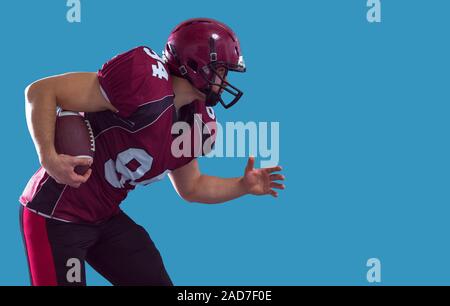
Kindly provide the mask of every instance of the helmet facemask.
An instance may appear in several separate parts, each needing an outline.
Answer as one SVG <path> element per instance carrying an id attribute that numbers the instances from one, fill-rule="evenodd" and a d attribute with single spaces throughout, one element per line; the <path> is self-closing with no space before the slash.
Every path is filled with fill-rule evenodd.
<path id="1" fill-rule="evenodd" d="M 226 79 L 228 73 L 230 69 L 222 63 L 215 63 L 211 63 L 207 66 L 206 66 L 199 72 L 207 83 L 207 87 L 199 90 L 206 95 L 205 103 L 207 106 L 214 107 L 220 102 L 225 109 L 228 109 L 234 105 L 239 101 L 243 94 L 241 90 L 229 83 Z M 232 97 L 231 101 L 226 102 L 222 94 L 225 90 Z M 225 68 L 225 73 L 222 75 L 217 71 L 221 68 Z M 216 92 L 214 91 L 214 87 L 220 89 Z M 232 71 L 238 71 L 233 69 Z"/>

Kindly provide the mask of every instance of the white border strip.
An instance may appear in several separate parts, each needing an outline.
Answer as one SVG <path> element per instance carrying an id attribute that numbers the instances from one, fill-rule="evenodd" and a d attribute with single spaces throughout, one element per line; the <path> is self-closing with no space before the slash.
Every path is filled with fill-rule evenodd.
<path id="1" fill-rule="evenodd" d="M 79 156 L 75 156 L 76 158 L 87 159 L 94 159 L 90 156 L 86 155 L 77 155 Z"/>
<path id="2" fill-rule="evenodd" d="M 154 100 L 147 102 L 144 103 L 139 105 L 138 107 L 140 107 L 153 103 L 161 101 L 167 98 L 168 97 L 174 97 L 174 95 L 167 95 L 162 98 L 157 100 Z"/>
<path id="3" fill-rule="evenodd" d="M 58 116 L 59 117 L 73 116 L 77 116 L 82 117 L 81 114 L 77 113 L 78 112 L 66 111 L 61 111 Z"/>
<path id="4" fill-rule="evenodd" d="M 59 221 L 66 223 L 73 223 L 73 222 L 61 219 L 47 215 L 30 208 L 23 204 L 24 208 L 40 216 L 44 217 L 48 219 L 51 219 Z"/>
<path id="5" fill-rule="evenodd" d="M 99 82 L 99 84 L 100 90 L 103 96 L 107 101 L 107 102 L 111 103 L 110 99 L 109 98 L 103 88 Z"/>
<path id="6" fill-rule="evenodd" d="M 57 201 L 56 202 L 51 214 L 52 215 L 53 215 L 56 209 L 59 204 L 59 202 L 61 199 L 65 191 L 68 186 L 69 185 L 65 185 L 65 186 L 62 191 Z"/>

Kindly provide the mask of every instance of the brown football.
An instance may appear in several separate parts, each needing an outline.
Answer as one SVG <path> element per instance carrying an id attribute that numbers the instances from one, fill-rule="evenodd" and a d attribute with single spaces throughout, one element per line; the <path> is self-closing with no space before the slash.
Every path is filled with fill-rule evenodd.
<path id="1" fill-rule="evenodd" d="M 80 113 L 68 111 L 59 111 L 56 119 L 55 138 L 55 147 L 58 154 L 63 154 L 81 158 L 88 158 L 93 159 L 95 150 L 95 142 L 93 133 L 89 121 L 84 118 Z M 85 166 L 78 166 L 74 169 L 76 173 L 81 175 L 85 174 L 89 167 Z"/>

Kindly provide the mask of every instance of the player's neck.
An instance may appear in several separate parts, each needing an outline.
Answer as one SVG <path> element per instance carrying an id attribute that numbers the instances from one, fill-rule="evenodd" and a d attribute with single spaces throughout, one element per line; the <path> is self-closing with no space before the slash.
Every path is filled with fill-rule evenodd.
<path id="1" fill-rule="evenodd" d="M 191 103 L 196 100 L 201 100 L 205 98 L 203 94 L 196 89 L 185 79 L 173 76 L 172 75 L 173 90 L 175 95 L 174 104 L 176 109 L 179 110 L 183 106 Z"/>

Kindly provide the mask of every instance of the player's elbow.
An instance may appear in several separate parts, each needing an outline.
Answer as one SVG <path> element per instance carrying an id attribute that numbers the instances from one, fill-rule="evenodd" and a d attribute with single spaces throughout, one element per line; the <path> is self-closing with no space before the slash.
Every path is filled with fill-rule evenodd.
<path id="1" fill-rule="evenodd" d="M 46 90 L 48 93 L 48 85 L 46 81 L 45 80 L 40 80 L 32 83 L 27 86 L 24 91 L 25 101 L 28 103 L 34 103 L 37 99 L 38 101 L 37 97 L 42 96 L 42 95 Z"/>
<path id="2" fill-rule="evenodd" d="M 198 188 L 197 189 L 195 184 L 188 184 L 184 185 L 178 185 L 176 189 L 176 190 L 181 198 L 188 203 L 196 203 L 200 202 L 199 193 L 198 194 L 199 189 Z"/>
<path id="3" fill-rule="evenodd" d="M 188 193 L 179 193 L 179 194 L 183 200 L 190 204 L 190 203 L 205 204 L 217 204 L 222 202 L 218 202 L 218 200 L 214 198 L 209 198 L 204 196 L 206 195 L 202 194 L 199 194 L 195 192 L 190 192 Z"/>
<path id="4" fill-rule="evenodd" d="M 32 101 L 31 97 L 34 95 L 36 90 L 37 90 L 36 87 L 35 83 L 31 83 L 25 88 L 24 93 L 25 101 L 29 103 L 33 102 Z"/>
<path id="5" fill-rule="evenodd" d="M 178 190 L 178 193 L 182 199 L 188 203 L 193 203 L 197 202 L 197 200 L 194 192 L 189 190 Z"/>

